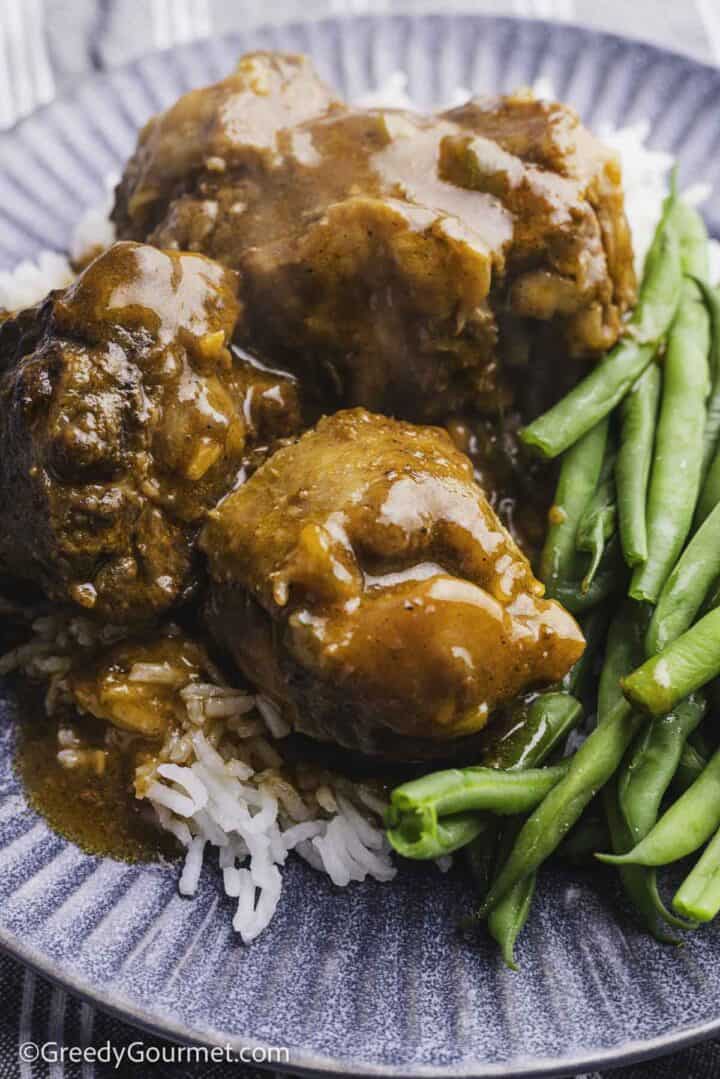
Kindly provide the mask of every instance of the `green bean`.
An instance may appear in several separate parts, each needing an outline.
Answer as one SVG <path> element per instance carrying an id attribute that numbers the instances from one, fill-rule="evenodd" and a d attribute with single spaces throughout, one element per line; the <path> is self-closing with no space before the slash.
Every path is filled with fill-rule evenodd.
<path id="1" fill-rule="evenodd" d="M 681 247 L 673 220 L 677 202 L 674 191 L 668 199 L 647 258 L 637 304 L 631 319 L 628 334 L 587 376 L 553 407 L 520 432 L 520 436 L 525 443 L 539 450 L 545 457 L 554 458 L 566 450 L 615 408 L 652 361 L 658 346 L 673 320 L 680 296 L 682 279 Z"/>
<path id="2" fill-rule="evenodd" d="M 449 819 L 468 811 L 486 810 L 502 815 L 512 815 L 529 811 L 536 806 L 568 770 L 568 764 L 562 763 L 552 767 L 514 772 L 485 768 L 450 769 L 430 774 L 394 788 L 386 815 L 387 836 L 393 848 L 405 857 L 419 859 L 437 856 L 426 852 L 429 848 L 435 851 L 439 827 Z"/>
<path id="3" fill-rule="evenodd" d="M 691 527 L 700 487 L 702 460 L 702 427 L 697 418 L 703 414 L 709 386 L 708 371 L 709 325 L 707 313 L 697 295 L 696 287 L 689 282 L 683 287 L 681 304 L 670 332 L 664 364 L 663 388 L 647 502 L 648 558 L 634 569 L 629 592 L 633 599 L 656 602 L 665 582 L 680 554 Z"/>
<path id="4" fill-rule="evenodd" d="M 647 538 L 646 515 L 647 490 L 655 436 L 655 427 L 661 388 L 661 374 L 657 363 L 651 363 L 622 402 L 620 443 L 615 472 L 620 537 L 624 556 L 629 567 L 633 568 L 647 559 Z"/>
<path id="5" fill-rule="evenodd" d="M 720 447 L 712 459 L 699 496 L 696 514 L 696 525 L 700 525 L 720 502 Z"/>
<path id="6" fill-rule="evenodd" d="M 517 769 L 542 764 L 580 720 L 582 713 L 581 702 L 565 693 L 545 693 L 531 702 L 526 723 L 496 747 L 490 761 L 496 766 Z M 511 888 L 494 908 L 488 924 L 489 933 L 498 943 L 507 966 L 515 970 L 515 943 L 528 918 L 535 888 L 535 875 L 531 874 Z M 599 645 L 601 626 L 599 616 L 589 619 L 588 645 L 591 650 Z M 518 829 L 514 823 L 509 823 L 503 835 L 501 849 L 505 850 L 515 838 Z M 584 675 L 582 669 L 570 671 L 569 684 L 575 688 L 581 685 Z M 485 899 L 486 889 L 478 893 L 478 899 Z"/>
<path id="7" fill-rule="evenodd" d="M 696 527 L 704 521 L 720 502 L 720 449 L 717 444 L 717 428 L 720 423 L 720 367 L 718 363 L 718 351 L 720 347 L 717 336 L 717 305 L 712 294 L 703 283 L 707 273 L 707 261 L 702 258 L 690 258 L 686 243 L 682 255 L 685 272 L 693 276 L 706 304 L 712 328 L 712 342 L 710 359 L 713 366 L 709 372 L 712 384 L 703 434 L 703 454 L 701 468 L 702 485 L 699 494 L 695 518 Z M 695 239 L 694 243 L 696 248 L 702 247 L 700 238 L 703 227 L 696 214 L 694 221 Z M 685 227 L 692 223 L 685 214 Z"/>
<path id="8" fill-rule="evenodd" d="M 646 645 L 648 654 L 653 654 L 660 651 L 688 629 L 692 625 L 720 571 L 720 504 L 704 521 L 690 541 L 663 587 L 648 630 Z"/>
<path id="9" fill-rule="evenodd" d="M 691 628 L 656 655 L 652 657 L 622 681 L 623 691 L 628 700 L 641 709 L 657 716 L 669 712 L 682 700 L 699 689 L 720 674 L 720 608 L 714 608 Z"/>
<path id="10" fill-rule="evenodd" d="M 514 951 L 517 938 L 527 922 L 536 886 L 536 874 L 531 874 L 512 888 L 488 915 L 488 927 L 489 931 L 500 947 L 503 958 L 507 966 L 514 971 L 518 969 L 515 959 Z"/>
<path id="11" fill-rule="evenodd" d="M 679 913 L 700 923 L 706 923 L 712 920 L 720 910 L 720 830 L 718 830 L 707 846 L 701 857 L 681 885 L 673 898 L 673 906 Z"/>
<path id="12" fill-rule="evenodd" d="M 660 919 L 672 924 L 676 921 L 670 912 L 666 910 L 658 891 L 656 877 L 643 867 L 622 865 L 617 868 L 624 891 L 635 909 L 642 923 L 649 932 L 662 943 L 674 944 L 678 942 L 662 930 Z M 603 789 L 602 798 L 611 845 L 614 852 L 619 854 L 624 853 L 631 847 L 632 841 L 618 804 L 616 783 L 613 778 Z"/>
<path id="13" fill-rule="evenodd" d="M 682 205 L 678 193 L 675 173 L 673 173 L 669 192 L 663 203 L 661 215 L 650 246 L 645 257 L 637 304 L 632 314 L 631 321 L 634 336 L 643 343 L 658 342 L 664 337 L 677 309 L 678 293 L 679 289 L 677 271 L 683 272 L 682 260 L 687 248 L 687 241 L 678 228 L 678 215 Z M 676 267 L 667 266 L 668 257 L 677 258 Z"/>
<path id="14" fill-rule="evenodd" d="M 698 727 L 706 711 L 706 701 L 703 695 L 693 695 L 679 702 L 673 711 L 653 719 L 636 743 L 621 773 L 618 785 L 620 805 L 635 844 L 642 839 L 655 824 L 662 799 L 670 785 L 680 763 L 687 740 Z M 690 574 L 681 572 L 678 580 L 687 582 L 688 594 L 684 596 L 675 579 L 676 567 L 661 597 L 661 606 L 654 611 L 645 639 L 646 654 L 651 656 L 680 635 L 694 617 L 708 584 L 701 588 L 694 587 Z M 688 562 L 695 563 L 705 545 L 704 540 Z M 695 603 L 692 597 L 700 592 Z"/>
<path id="15" fill-rule="evenodd" d="M 582 715 L 582 706 L 577 699 L 564 692 L 550 692 L 537 696 L 528 706 L 524 722 L 516 726 L 503 738 L 490 745 L 483 754 L 484 767 L 514 771 L 530 768 L 544 761 L 554 749 L 560 746 L 567 735 L 578 723 Z"/>
<path id="16" fill-rule="evenodd" d="M 474 881 L 477 898 L 481 900 L 487 894 L 492 878 L 496 862 L 500 827 L 497 818 L 481 815 L 486 824 L 483 831 L 478 835 L 464 848 L 463 853 Z"/>
<path id="17" fill-rule="evenodd" d="M 400 829 L 388 831 L 388 836 L 393 847 L 397 852 L 405 857 L 417 860 L 431 860 L 454 852 L 468 845 L 486 830 L 487 820 L 483 814 L 476 812 L 462 812 L 433 820 L 433 827 L 426 827 L 415 835 L 408 830 L 407 834 Z"/>
<path id="18" fill-rule="evenodd" d="M 698 726 L 706 710 L 704 697 L 692 696 L 678 704 L 673 711 L 654 720 L 641 734 L 632 749 L 629 760 L 621 772 L 618 783 L 619 804 L 630 831 L 632 843 L 636 844 L 650 831 L 656 822 L 662 800 L 676 772 L 688 735 Z"/>
<path id="19" fill-rule="evenodd" d="M 604 662 L 600 674 L 598 688 L 598 722 L 602 722 L 623 696 L 620 680 L 643 659 L 643 639 L 648 616 L 646 608 L 627 599 L 612 621 L 608 631 Z"/>
<path id="20" fill-rule="evenodd" d="M 707 278 L 709 267 L 708 233 L 702 217 L 696 208 L 678 198 L 672 209 L 673 222 L 680 246 L 681 261 L 684 274 L 703 279 Z"/>
<path id="21" fill-rule="evenodd" d="M 642 721 L 626 701 L 620 701 L 600 726 L 596 727 L 572 757 L 566 774 L 548 794 L 524 824 L 509 856 L 493 884 L 480 910 L 480 916 L 485 916 L 512 887 L 532 873 L 550 856 L 581 815 L 586 806 L 613 774 Z"/>
<path id="22" fill-rule="evenodd" d="M 598 697 L 598 723 L 602 723 L 622 697 L 620 681 L 643 656 L 643 639 L 649 613 L 645 607 L 627 600 L 611 624 L 604 662 L 600 677 Z M 658 937 L 658 917 L 671 924 L 678 922 L 664 905 L 660 896 L 654 871 L 639 867 L 620 872 L 621 883 L 631 903 L 650 932 Z M 603 803 L 614 850 L 624 854 L 633 844 L 632 832 L 621 811 L 618 792 L 627 766 L 624 762 L 612 784 L 610 803 L 605 797 Z M 636 743 L 644 743 L 642 731 Z"/>
<path id="23" fill-rule="evenodd" d="M 507 768 L 523 768 L 542 764 L 578 722 L 582 714 L 582 707 L 574 697 L 560 693 L 547 693 L 536 699 L 530 706 L 528 735 L 523 742 L 508 740 L 504 747 L 502 758 Z M 524 880 L 519 882 L 504 895 L 494 909 L 488 921 L 488 930 L 500 946 L 504 960 L 511 969 L 515 969 L 514 950 L 517 939 L 527 920 L 535 888 L 535 874 L 531 874 Z M 519 827 L 519 822 L 508 822 L 500 844 L 500 851 L 505 853 L 516 837 Z M 599 642 L 599 621 L 596 617 L 590 624 L 590 648 L 596 647 Z M 576 689 L 583 678 L 582 672 L 576 672 L 571 681 Z M 484 899 L 485 892 L 477 898 Z"/>
<path id="24" fill-rule="evenodd" d="M 593 509 L 592 515 L 588 518 L 587 527 L 580 531 L 578 541 L 578 549 L 591 553 L 591 560 L 587 571 L 581 582 L 581 594 L 587 595 L 594 580 L 605 548 L 606 541 L 614 535 L 616 528 L 616 504 L 608 500 L 606 504 Z"/>
<path id="25" fill-rule="evenodd" d="M 583 593 L 581 583 L 578 579 L 560 581 L 552 589 L 551 595 L 575 615 L 580 615 L 596 608 L 611 596 L 624 588 L 626 582 L 623 559 L 618 538 L 614 535 L 604 550 L 599 569 L 587 590 Z"/>
<path id="26" fill-rule="evenodd" d="M 621 401 L 652 361 L 657 348 L 657 343 L 642 344 L 628 334 L 594 369 L 553 407 L 520 432 L 520 438 L 525 444 L 538 450 L 545 458 L 553 459 L 566 451 L 599 422 L 606 418 Z M 674 268 L 679 261 L 668 240 L 667 266 Z M 668 310 L 669 318 L 674 314 L 675 306 L 675 301 Z M 678 282 L 673 275 L 673 289 L 677 288 Z"/>
<path id="27" fill-rule="evenodd" d="M 605 819 L 593 815 L 589 816 L 585 815 L 578 822 L 559 846 L 557 850 L 557 856 L 570 863 L 580 865 L 594 862 L 594 853 L 605 848 L 609 842 L 608 826 Z"/>
<path id="28" fill-rule="evenodd" d="M 580 519 L 597 485 L 602 469 L 608 432 L 608 422 L 603 420 L 574 445 L 562 459 L 555 495 L 554 503 L 549 512 L 549 525 L 540 563 L 540 576 L 551 596 L 555 596 L 555 590 L 561 581 L 567 580 L 572 576 L 575 559 L 576 535 Z"/>
<path id="29" fill-rule="evenodd" d="M 694 279 L 700 290 L 707 308 L 711 324 L 712 340 L 710 352 L 710 370 L 713 387 L 720 378 L 720 286 L 711 287 L 704 276 L 694 277 Z M 717 417 L 716 440 L 720 437 L 720 411 Z M 708 441 L 712 442 L 711 431 L 707 431 Z M 716 402 L 720 410 L 720 399 Z"/>
<path id="30" fill-rule="evenodd" d="M 707 763 L 707 758 L 703 756 L 688 742 L 683 748 L 678 766 L 672 784 L 673 790 L 678 794 L 684 793 L 695 781 L 703 770 Z"/>
<path id="31" fill-rule="evenodd" d="M 711 390 L 708 401 L 703 438 L 703 452 L 702 477 L 706 477 L 720 440 L 720 294 L 717 289 L 711 288 L 703 277 L 694 277 L 695 282 L 701 293 L 709 315 L 711 330 L 711 343 L 709 359 Z"/>
<path id="32" fill-rule="evenodd" d="M 598 855 L 600 860 L 614 864 L 631 864 L 651 866 L 665 865 L 681 859 L 697 849 L 710 838 L 720 825 L 720 750 L 710 760 L 697 780 L 663 815 L 648 834 L 630 851 L 623 855 Z"/>
<path id="33" fill-rule="evenodd" d="M 576 546 L 578 550 L 591 553 L 590 564 L 581 582 L 580 588 L 581 594 L 587 594 L 596 575 L 607 541 L 613 536 L 616 530 L 617 511 L 615 486 L 613 476 L 615 455 L 613 451 L 606 455 L 598 485 L 582 515 L 577 529 Z"/>
<path id="34" fill-rule="evenodd" d="M 528 918 L 536 885 L 536 874 L 531 874 L 511 889 L 488 915 L 488 931 L 498 944 L 505 963 L 511 970 L 517 970 L 514 953 L 516 941 Z M 505 831 L 499 852 L 501 864 L 517 836 L 521 822 L 511 822 Z"/>
<path id="35" fill-rule="evenodd" d="M 388 815 L 392 828 L 405 815 L 430 808 L 441 817 L 469 810 L 486 810 L 502 815 L 513 815 L 527 811 L 536 805 L 567 771 L 567 763 L 561 763 L 550 767 L 510 771 L 474 766 L 461 769 L 455 768 L 435 772 L 400 785 L 392 791 Z"/>

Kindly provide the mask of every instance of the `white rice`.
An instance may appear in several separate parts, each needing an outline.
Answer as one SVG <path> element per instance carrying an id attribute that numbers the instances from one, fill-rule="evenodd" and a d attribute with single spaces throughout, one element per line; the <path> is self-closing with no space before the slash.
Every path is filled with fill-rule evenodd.
<path id="1" fill-rule="evenodd" d="M 168 738 L 156 763 L 140 767 L 136 781 L 138 795 L 150 800 L 161 826 L 174 835 L 187 851 L 178 887 L 183 896 L 196 893 L 207 848 L 216 849 L 226 894 L 237 902 L 233 925 L 246 943 L 254 939 L 269 924 L 280 900 L 282 884 L 281 869 L 292 850 L 339 887 L 370 877 L 381 882 L 392 879 L 396 872 L 381 824 L 385 805 L 377 791 L 365 785 L 324 777 L 304 791 L 278 770 L 283 766 L 281 745 L 290 728 L 272 701 L 225 684 L 219 675 L 215 681 L 188 684 L 177 692 L 187 721 Z M 122 627 L 95 627 L 87 618 L 53 615 L 35 619 L 33 640 L 0 658 L 0 675 L 18 669 L 34 678 L 49 681 L 45 704 L 49 712 L 69 699 L 64 677 L 76 652 L 122 638 Z M 652 237 L 668 187 L 673 157 L 647 147 L 648 125 L 640 124 L 618 130 L 602 130 L 600 136 L 618 152 L 622 163 L 626 204 L 639 269 Z M 63 255 L 45 251 L 35 263 L 23 262 L 11 273 L 0 273 L 0 309 L 16 310 L 40 301 L 51 289 L 65 286 L 74 278 L 69 260 Z M 75 264 L 115 240 L 110 215 L 112 180 L 108 181 L 107 205 L 87 212 L 76 227 L 69 251 Z M 357 104 L 379 107 L 411 107 L 405 73 L 397 71 L 379 89 L 364 96 Z M 176 684 L 176 674 L 164 664 L 135 664 L 130 679 L 171 686 Z M 79 766 L 84 752 L 71 728 L 60 726 L 58 759 L 67 767 Z M 720 244 L 711 241 L 712 279 L 720 278 Z M 709 190 L 698 186 L 684 194 L 697 204 L 709 195 Z M 534 88 L 539 97 L 553 98 L 552 87 L 543 81 Z M 438 868 L 446 873 L 452 859 L 437 859 Z M 469 94 L 459 89 L 451 104 L 461 103 Z"/>
<path id="2" fill-rule="evenodd" d="M 75 277 L 67 257 L 55 252 L 45 251 L 40 254 L 36 263 L 24 259 L 13 271 L 0 272 L 0 310 L 14 311 L 31 306 L 41 301 L 51 290 L 66 287 Z"/>
<path id="3" fill-rule="evenodd" d="M 41 252 L 36 261 L 24 260 L 12 271 L 0 272 L 0 310 L 14 311 L 29 307 L 43 300 L 50 291 L 66 287 L 73 282 L 75 275 L 70 262 L 80 264 L 93 253 L 112 244 L 115 239 L 115 227 L 110 218 L 116 176 L 107 176 L 106 181 L 106 196 L 101 205 L 88 210 L 81 217 L 72 234 L 69 255 L 52 251 Z"/>
<path id="4" fill-rule="evenodd" d="M 290 850 L 295 850 L 339 887 L 371 877 L 382 882 L 392 879 L 396 872 L 380 822 L 373 822 L 346 797 L 338 794 L 335 814 L 297 822 L 252 769 L 236 758 L 225 759 L 199 730 L 192 735 L 194 758 L 184 765 L 162 764 L 156 770 L 157 777 L 147 790 L 146 797 L 155 805 L 161 825 L 171 830 L 188 850 L 179 886 L 182 894 L 192 895 L 198 885 L 206 846 L 217 849 L 226 895 L 238 900 L 233 925 L 246 943 L 250 942 L 269 924 L 281 896 L 281 871 Z"/>
<path id="5" fill-rule="evenodd" d="M 182 895 L 193 895 L 198 886 L 207 849 L 216 849 L 226 894 L 237 902 L 233 925 L 246 943 L 253 939 L 269 924 L 281 896 L 281 870 L 292 849 L 339 887 L 370 877 L 382 882 L 392 879 L 396 872 L 381 824 L 386 805 L 375 790 L 325 773 L 310 781 L 304 791 L 283 772 L 282 740 L 291 729 L 271 700 L 225 684 L 218 673 L 217 681 L 183 683 L 181 672 L 168 663 L 135 662 L 129 671 L 129 681 L 158 686 L 176 696 L 180 728 L 172 731 L 154 760 L 137 767 L 136 794 L 151 804 L 161 827 L 173 834 L 187 851 L 178 886 Z M 58 613 L 29 619 L 34 637 L 0 658 L 0 674 L 18 670 L 37 680 L 50 681 L 45 706 L 51 715 L 60 704 L 78 706 L 64 677 L 77 661 L 125 635 L 122 627 L 97 627 L 87 619 Z M 69 721 L 61 717 L 58 727 L 58 763 L 66 769 L 92 767 L 101 772 L 106 751 L 86 747 Z M 123 738 L 113 728 L 108 737 Z"/>

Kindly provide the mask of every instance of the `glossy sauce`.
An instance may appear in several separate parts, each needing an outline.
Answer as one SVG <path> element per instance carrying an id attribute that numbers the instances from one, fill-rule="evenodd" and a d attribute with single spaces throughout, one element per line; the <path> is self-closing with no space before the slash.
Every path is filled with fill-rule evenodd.
<path id="1" fill-rule="evenodd" d="M 446 433 L 435 427 L 413 427 L 357 408 L 328 416 L 291 446 L 279 450 L 260 470 L 210 514 L 199 543 L 208 557 L 213 592 L 208 614 L 210 627 L 248 677 L 285 707 L 295 730 L 365 752 L 391 755 L 386 732 L 397 742 L 393 755 L 414 754 L 417 740 L 435 740 L 436 757 L 446 752 L 443 741 L 480 730 L 493 709 L 529 687 L 558 680 L 581 653 L 584 642 L 573 619 L 555 603 L 542 599 L 543 587 L 475 484 L 471 462 L 456 450 Z"/>
<path id="2" fill-rule="evenodd" d="M 183 705 L 176 694 L 186 683 L 207 675 L 207 657 L 202 647 L 177 631 L 137 636 L 105 647 L 96 657 L 79 656 L 65 679 L 84 714 L 80 715 L 69 703 L 60 704 L 57 715 L 47 718 L 42 697 L 33 687 L 18 681 L 21 730 L 16 763 L 34 808 L 46 818 L 53 828 L 88 851 L 127 860 L 148 860 L 177 851 L 173 838 L 158 829 L 150 803 L 135 798 L 133 784 L 137 761 L 156 755 L 163 738 L 176 720 L 176 710 Z M 58 728 L 70 727 L 81 744 L 80 753 L 97 749 L 105 754 L 106 767 L 100 776 L 84 765 L 65 769 L 58 760 Z M 154 683 L 131 679 L 133 665 L 144 663 L 167 668 L 170 681 Z"/>
<path id="3" fill-rule="evenodd" d="M 446 424 L 456 445 L 468 455 L 490 502 L 529 556 L 541 543 L 553 473 L 525 461 L 511 431 L 496 416 L 534 378 L 530 347 L 551 357 L 553 390 L 562 382 L 554 339 L 537 325 L 594 306 L 601 324 L 593 333 L 580 319 L 559 351 L 597 352 L 611 343 L 635 290 L 620 206 L 614 226 L 596 220 L 586 183 L 609 168 L 598 144 L 568 123 L 558 125 L 577 140 L 577 176 L 541 174 L 532 155 L 508 140 L 514 118 L 551 130 L 559 117 L 521 99 L 429 117 L 393 110 L 353 111 L 336 101 L 293 60 L 243 59 L 236 74 L 216 87 L 194 92 L 147 126 L 129 172 L 121 234 L 201 250 L 245 272 L 273 360 L 295 357 L 297 371 L 312 389 L 318 372 L 303 366 L 315 350 L 340 382 L 343 372 L 332 349 L 345 353 L 351 341 L 360 359 L 345 376 L 348 397 L 390 413 L 421 411 Z M 463 495 L 471 469 L 454 463 L 444 486 L 431 474 L 420 484 L 407 437 L 394 451 L 407 476 L 379 470 L 386 492 L 370 527 L 360 518 L 366 490 L 340 508 L 344 492 L 314 516 L 304 489 L 271 530 L 262 514 L 258 528 L 268 527 L 265 550 L 248 552 L 261 564 L 255 580 L 272 581 L 271 595 L 259 596 L 277 622 L 292 608 L 292 631 L 319 669 L 348 652 L 347 670 L 361 670 L 375 699 L 396 684 L 398 698 L 416 704 L 418 736 L 475 730 L 495 702 L 474 687 L 502 671 L 515 641 L 553 629 L 527 566 L 491 517 Z M 127 329 L 148 340 L 155 367 L 141 389 L 162 416 L 142 459 L 153 464 L 141 493 L 183 526 L 196 521 L 227 491 L 227 483 L 198 485 L 225 456 L 235 477 L 253 468 L 244 441 L 263 423 L 252 416 L 268 408 L 268 440 L 296 432 L 272 430 L 273 405 L 285 426 L 295 428 L 295 384 L 232 368 L 241 350 L 227 347 L 241 311 L 226 273 L 197 255 L 179 255 L 126 244 L 115 248 L 114 264 L 89 273 L 56 304 L 57 324 L 92 347 L 122 344 Z M 17 763 L 34 804 L 56 828 L 88 850 L 130 859 L 154 858 L 161 849 L 158 831 L 144 822 L 130 788 L 134 754 L 111 751 L 103 777 L 58 767 L 56 723 L 37 719 L 37 709 L 24 727 Z M 421 654 L 440 639 L 451 645 L 441 657 L 428 652 L 427 678 L 414 703 L 391 647 L 402 640 L 406 652 Z M 503 318 L 510 309 L 517 322 L 518 386 L 495 385 L 497 338 L 510 371 L 512 338 Z M 455 391 L 442 357 L 450 351 L 488 371 Z M 294 278 L 296 262 L 326 285 L 325 302 L 312 309 Z M 557 633 L 569 657 L 581 646 L 570 625 Z M 332 490 L 335 447 L 316 474 Z M 441 343 L 436 356 L 415 340 L 413 327 Z M 430 520 L 452 536 L 424 546 Z M 466 416 L 484 395 L 493 419 Z M 453 452 L 441 442 L 426 449 L 432 463 Z M 279 548 L 295 517 L 303 519 L 286 551 Z M 589 260 L 590 267 L 569 298 L 569 280 Z M 398 378 L 383 379 L 388 357 L 399 359 Z M 606 269 L 604 247 L 619 251 L 617 266 Z M 295 92 L 282 92 L 294 68 L 301 73 Z M 516 691 L 511 670 L 496 694 Z M 423 717 L 422 708 L 436 691 L 442 700 Z M 251 323 L 239 338 L 257 348 Z M 497 145 L 483 134 L 498 119 Z M 470 702 L 453 700 L 463 684 Z M 305 336 L 307 323 L 316 327 L 318 340 Z M 232 570 L 228 589 L 243 576 Z M 561 172 L 561 161 L 541 164 Z M 255 654 L 246 663 L 258 675 Z"/>
<path id="4" fill-rule="evenodd" d="M 26 690 L 21 692 L 20 714 L 21 718 L 15 764 L 32 807 L 41 814 L 54 830 L 87 852 L 130 862 L 150 861 L 178 856 L 178 849 L 172 837 L 160 831 L 143 805 L 136 800 L 132 791 L 133 757 L 116 750 L 109 750 L 105 774 L 98 776 L 82 769 L 64 769 L 58 763 L 57 721 L 44 716 L 42 700 Z"/>
<path id="5" fill-rule="evenodd" d="M 509 403 L 504 361 L 511 335 L 524 337 L 527 368 L 541 352 L 551 357 L 556 371 L 569 357 L 596 356 L 614 343 L 636 288 L 618 162 L 566 106 L 538 101 L 522 91 L 507 98 L 477 99 L 458 109 L 432 115 L 393 109 L 347 107 L 322 83 L 306 58 L 270 52 L 248 55 L 224 82 L 189 93 L 145 126 L 118 188 L 113 217 L 121 237 L 146 240 L 160 247 L 202 251 L 239 272 L 244 309 L 237 326 L 239 338 L 305 378 L 305 390 L 330 400 L 330 411 L 356 405 L 404 419 L 436 421 L 449 411 L 473 406 L 495 415 Z M 554 341 L 543 340 L 548 325 L 555 331 Z"/>

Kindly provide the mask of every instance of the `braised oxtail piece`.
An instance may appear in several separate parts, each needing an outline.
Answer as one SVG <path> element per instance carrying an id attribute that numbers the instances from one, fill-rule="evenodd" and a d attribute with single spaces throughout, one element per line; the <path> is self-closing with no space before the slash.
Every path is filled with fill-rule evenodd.
<path id="1" fill-rule="evenodd" d="M 441 756 L 453 741 L 482 729 L 495 709 L 527 689 L 559 681 L 584 650 L 583 636 L 572 617 L 556 602 L 547 600 L 527 561 L 498 520 L 475 481 L 470 462 L 440 429 L 413 426 L 357 409 L 326 418 L 294 444 L 280 450 L 210 515 L 200 542 L 208 558 L 213 586 L 209 614 L 210 628 L 246 674 L 283 707 L 296 730 L 366 752 L 408 757 Z"/>
<path id="2" fill-rule="evenodd" d="M 565 105 L 538 101 L 526 93 L 474 101 L 449 112 L 432 115 L 389 109 L 354 109 L 337 100 L 320 81 L 306 58 L 276 53 L 256 53 L 243 57 L 234 73 L 216 85 L 192 92 L 145 125 L 117 192 L 114 216 L 120 236 L 203 252 L 240 271 L 245 308 L 239 334 L 306 378 L 326 412 L 355 404 L 414 420 L 440 418 L 471 405 L 495 413 L 507 405 L 517 367 L 528 381 L 537 358 L 575 370 L 577 357 L 596 359 L 619 338 L 623 315 L 635 298 L 635 279 L 618 162 Z"/>
<path id="3" fill-rule="evenodd" d="M 297 431 L 301 422 L 294 380 L 262 369 L 228 347 L 240 312 L 235 274 L 201 255 L 165 252 L 126 241 L 101 254 L 68 289 L 51 294 L 43 304 L 4 322 L 0 328 L 0 572 L 38 584 L 52 600 L 69 603 L 108 622 L 143 622 L 180 603 L 196 583 L 195 539 L 206 512 L 279 440 Z"/>

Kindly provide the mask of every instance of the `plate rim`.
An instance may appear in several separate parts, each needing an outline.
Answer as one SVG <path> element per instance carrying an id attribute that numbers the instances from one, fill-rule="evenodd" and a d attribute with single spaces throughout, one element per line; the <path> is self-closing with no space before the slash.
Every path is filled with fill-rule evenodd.
<path id="1" fill-rule="evenodd" d="M 93 70 L 68 85 L 62 93 L 16 121 L 12 126 L 0 133 L 0 146 L 18 136 L 24 126 L 68 105 L 78 107 L 78 97 L 93 86 L 131 73 L 150 59 L 196 49 L 208 41 L 230 41 L 252 35 L 285 30 L 291 33 L 309 25 L 330 26 L 342 23 L 428 23 L 461 20 L 482 24 L 517 26 L 532 24 L 548 33 L 569 31 L 587 40 L 601 40 L 611 45 L 634 49 L 643 54 L 682 63 L 717 80 L 720 91 L 720 68 L 677 49 L 670 49 L 646 39 L 586 26 L 572 20 L 559 20 L 473 11 L 470 7 L 461 6 L 451 11 L 416 11 L 406 10 L 357 14 L 324 15 L 259 24 L 246 31 L 234 30 L 163 49 L 148 49 L 126 63 L 100 70 Z M 395 1079 L 410 1075 L 432 1079 L 547 1079 L 595 1069 L 616 1068 L 680 1051 L 720 1035 L 720 1004 L 717 1017 L 695 1025 L 678 1027 L 650 1039 L 631 1039 L 606 1048 L 584 1051 L 571 1057 L 525 1057 L 506 1063 L 471 1062 L 445 1065 L 414 1065 L 382 1064 L 290 1048 L 288 1061 L 280 1071 L 309 1076 L 347 1075 L 361 1077 L 391 1076 Z M 26 944 L 19 937 L 0 926 L 0 950 L 46 980 L 117 1019 L 141 1031 L 178 1043 L 246 1049 L 267 1048 L 268 1043 L 249 1036 L 229 1035 L 214 1029 L 203 1029 L 159 1015 L 115 991 L 110 993 Z M 255 1068 L 277 1070 L 277 1064 L 252 1062 Z"/>
<path id="2" fill-rule="evenodd" d="M 342 1074 L 359 1078 L 389 1076 L 398 1079 L 415 1076 L 427 1079 L 550 1079 L 587 1071 L 617 1067 L 649 1060 L 677 1052 L 708 1040 L 720 1032 L 720 1015 L 718 1018 L 649 1039 L 629 1041 L 618 1046 L 563 1058 L 549 1056 L 519 1059 L 516 1063 L 432 1065 L 413 1064 L 411 1070 L 405 1065 L 375 1064 L 368 1061 L 349 1061 L 326 1054 L 290 1049 L 288 1062 L 279 1070 L 274 1062 L 252 1063 L 258 1069 L 303 1076 L 325 1077 Z M 178 1044 L 240 1049 L 268 1049 L 268 1041 L 205 1031 L 167 1018 L 160 1019 L 146 1008 L 126 1001 L 116 994 L 115 1001 L 86 980 L 71 973 L 57 973 L 54 964 L 0 927 L 0 950 L 58 987 L 68 990 L 77 998 L 146 1033 L 157 1035 Z"/>
<path id="3" fill-rule="evenodd" d="M 395 22 L 424 22 L 460 20 L 511 26 L 532 25 L 542 27 L 546 32 L 569 31 L 591 39 L 601 39 L 611 44 L 625 47 L 629 46 L 656 56 L 691 65 L 696 70 L 720 79 L 720 65 L 696 58 L 689 53 L 660 45 L 642 36 L 627 36 L 620 33 L 588 26 L 571 19 L 552 19 L 511 14 L 496 14 L 475 11 L 463 6 L 447 11 L 430 10 L 417 12 L 408 9 L 384 12 L 309 16 L 305 18 L 262 23 L 245 30 L 233 30 L 200 38 L 161 49 L 147 49 L 129 61 L 102 69 L 93 69 L 67 85 L 61 94 L 35 108 L 15 121 L 12 126 L 0 131 L 0 147 L 6 138 L 12 138 L 18 134 L 24 125 L 50 113 L 56 108 L 75 102 L 77 97 L 94 85 L 127 73 L 150 59 L 192 50 L 211 40 L 230 40 L 244 36 L 283 30 L 295 32 L 304 27 L 350 23 L 365 24 Z"/>

